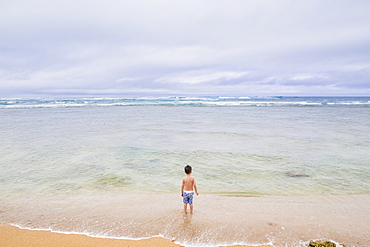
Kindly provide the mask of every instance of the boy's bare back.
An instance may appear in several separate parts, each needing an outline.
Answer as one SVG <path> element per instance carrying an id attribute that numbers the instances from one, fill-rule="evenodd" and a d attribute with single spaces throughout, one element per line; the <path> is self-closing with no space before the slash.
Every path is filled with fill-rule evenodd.
<path id="1" fill-rule="evenodd" d="M 187 191 L 191 191 L 196 190 L 197 193 L 196 187 L 196 183 L 194 177 L 190 176 L 192 175 L 188 175 L 182 179 L 183 189 L 183 190 Z"/>

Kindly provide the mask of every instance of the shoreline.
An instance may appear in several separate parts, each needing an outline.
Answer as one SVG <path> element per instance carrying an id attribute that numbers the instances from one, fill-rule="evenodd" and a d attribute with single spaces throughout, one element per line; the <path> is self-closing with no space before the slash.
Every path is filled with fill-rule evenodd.
<path id="1" fill-rule="evenodd" d="M 183 245 L 177 244 L 170 240 L 160 237 L 155 237 L 137 240 L 121 239 L 107 238 L 95 237 L 74 233 L 59 233 L 46 230 L 41 230 L 23 229 L 16 226 L 0 223 L 0 240 L 1 238 L 0 246 L 13 247 L 19 247 L 23 246 L 34 247 L 42 246 L 65 247 L 71 247 L 75 246 L 84 247 L 99 247 L 103 246 L 110 247 L 120 247 L 124 246 L 137 247 L 183 247 Z M 246 245 L 233 245 L 227 247 L 253 247 Z M 257 247 L 273 247 L 270 245 L 260 245 Z"/>
<path id="2" fill-rule="evenodd" d="M 83 247 L 95 247 L 104 246 L 111 247 L 128 246 L 133 247 L 148 246 L 180 247 L 181 245 L 176 244 L 167 239 L 159 237 L 155 237 L 147 239 L 137 240 L 116 239 L 110 238 L 103 238 L 95 237 L 74 233 L 59 233 L 46 230 L 38 230 L 24 229 L 14 226 L 6 224 L 0 224 L 0 240 L 1 238 L 0 246 L 14 247 L 27 246 L 32 247 L 43 246 L 66 247 L 78 246 Z"/>

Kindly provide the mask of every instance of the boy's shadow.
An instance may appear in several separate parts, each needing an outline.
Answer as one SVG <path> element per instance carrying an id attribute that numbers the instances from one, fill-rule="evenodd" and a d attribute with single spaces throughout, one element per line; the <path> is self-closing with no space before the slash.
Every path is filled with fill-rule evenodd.
<path id="1" fill-rule="evenodd" d="M 193 214 L 184 214 L 183 217 L 183 226 L 184 228 L 188 228 L 190 225 L 191 227 L 191 225 Z"/>

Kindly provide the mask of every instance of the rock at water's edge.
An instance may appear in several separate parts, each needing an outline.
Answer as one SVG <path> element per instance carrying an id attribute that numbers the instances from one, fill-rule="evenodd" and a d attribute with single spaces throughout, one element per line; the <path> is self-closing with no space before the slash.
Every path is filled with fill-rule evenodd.
<path id="1" fill-rule="evenodd" d="M 310 241 L 310 243 L 308 247 L 336 247 L 336 244 L 332 242 L 328 241 Z M 345 247 L 345 245 L 341 244 L 341 246 Z"/>

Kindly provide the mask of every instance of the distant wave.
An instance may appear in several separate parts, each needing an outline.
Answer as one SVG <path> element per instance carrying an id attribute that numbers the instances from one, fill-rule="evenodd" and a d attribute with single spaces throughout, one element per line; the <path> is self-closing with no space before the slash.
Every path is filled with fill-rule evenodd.
<path id="1" fill-rule="evenodd" d="M 245 96 L 241 97 L 174 97 L 160 97 L 154 98 L 150 97 L 130 98 L 86 98 L 64 99 L 12 99 L 4 98 L 0 99 L 0 109 L 29 108 L 52 108 L 75 107 L 82 107 L 93 106 L 97 107 L 122 106 L 145 106 L 149 105 L 154 106 L 158 105 L 175 106 L 193 106 L 216 107 L 279 107 L 283 106 L 298 107 L 302 107 L 306 106 L 313 107 L 344 106 L 359 106 L 363 107 L 370 106 L 370 97 L 249 97 Z"/>

